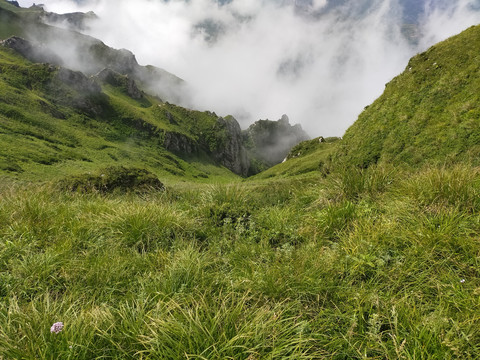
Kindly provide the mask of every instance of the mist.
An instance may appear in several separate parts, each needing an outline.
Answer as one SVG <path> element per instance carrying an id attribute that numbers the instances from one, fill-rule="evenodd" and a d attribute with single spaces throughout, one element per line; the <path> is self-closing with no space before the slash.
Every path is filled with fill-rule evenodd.
<path id="1" fill-rule="evenodd" d="M 188 105 L 198 110 L 210 110 L 222 115 L 232 114 L 244 128 L 258 119 L 277 119 L 286 113 L 292 123 L 300 123 L 310 136 L 342 136 L 344 132 L 356 119 L 362 110 L 380 96 L 386 83 L 403 71 L 410 57 L 480 21 L 480 0 L 424 1 L 421 13 L 415 15 L 419 22 L 412 25 L 415 35 L 408 38 L 405 34 L 405 0 L 246 0 L 217 1 L 213 0 L 136 0 L 87 0 L 81 1 L 59 0 L 44 0 L 45 10 L 60 13 L 79 11 L 94 11 L 100 19 L 91 22 L 85 32 L 103 41 L 109 46 L 131 50 L 141 65 L 151 64 L 164 69 L 185 80 L 192 90 Z M 19 1 L 23 7 L 31 5 L 31 1 Z"/>

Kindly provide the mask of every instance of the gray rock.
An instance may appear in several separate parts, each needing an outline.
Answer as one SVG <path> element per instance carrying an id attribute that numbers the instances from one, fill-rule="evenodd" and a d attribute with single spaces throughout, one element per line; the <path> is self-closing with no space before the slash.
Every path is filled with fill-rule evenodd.
<path id="1" fill-rule="evenodd" d="M 71 70 L 64 68 L 60 68 L 56 75 L 57 80 L 65 84 L 75 90 L 81 93 L 92 94 L 100 94 L 102 90 L 96 81 L 92 78 L 86 77 L 83 73 L 76 71 Z"/>
<path id="2" fill-rule="evenodd" d="M 107 68 L 98 73 L 95 77 L 102 82 L 112 85 L 112 86 L 123 87 L 127 95 L 134 99 L 140 99 L 144 96 L 142 91 L 140 91 L 136 84 L 136 82 L 127 75 L 123 75 L 111 69 Z"/>
<path id="3" fill-rule="evenodd" d="M 42 63 L 48 63 L 58 65 L 62 65 L 63 63 L 60 57 L 57 56 L 47 48 L 33 43 L 20 37 L 14 36 L 0 42 L 0 45 L 11 49 L 15 51 L 27 59 L 33 62 Z"/>
<path id="4" fill-rule="evenodd" d="M 278 121 L 264 120 L 258 120 L 243 132 L 244 140 L 247 145 L 249 156 L 251 160 L 257 167 L 251 168 L 249 174 L 254 174 L 267 168 L 282 162 L 288 154 L 291 148 L 302 141 L 309 139 L 308 135 L 305 133 L 299 124 L 291 126 L 287 115 L 283 115 Z"/>
<path id="5" fill-rule="evenodd" d="M 220 117 L 217 121 L 217 126 L 221 129 L 225 129 L 227 134 L 226 140 L 222 146 L 218 147 L 213 153 L 214 158 L 221 164 L 238 175 L 247 176 L 250 165 L 247 152 L 243 144 L 242 131 L 237 121 L 232 117 L 224 118 Z"/>
<path id="6" fill-rule="evenodd" d="M 189 155 L 190 154 L 194 154 L 198 152 L 198 148 L 195 142 L 190 138 L 185 135 L 179 133 L 173 132 L 165 132 L 164 137 L 164 147 L 168 150 L 173 152 L 178 153 Z"/>

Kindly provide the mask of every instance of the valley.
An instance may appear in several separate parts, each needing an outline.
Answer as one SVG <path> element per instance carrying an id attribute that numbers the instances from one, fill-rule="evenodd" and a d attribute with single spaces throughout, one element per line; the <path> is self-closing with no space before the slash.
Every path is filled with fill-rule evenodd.
<path id="1" fill-rule="evenodd" d="M 480 357 L 480 241 L 480 124 L 480 25 L 473 26 L 411 58 L 404 71 L 386 85 L 384 93 L 364 110 L 342 137 L 309 137 L 299 125 L 293 125 L 286 114 L 276 121 L 260 119 L 243 130 L 232 115 L 192 109 L 177 99 L 185 81 L 161 69 L 139 65 L 131 52 L 110 48 L 98 40 L 44 23 L 41 9 L 24 9 L 0 0 L 0 261 L 0 359 L 474 359 Z M 82 45 L 87 60 L 70 69 L 56 52 L 24 34 L 27 22 L 41 34 L 54 33 Z M 156 88 L 148 79 L 166 83 Z M 97 55 L 93 68 L 85 67 Z"/>

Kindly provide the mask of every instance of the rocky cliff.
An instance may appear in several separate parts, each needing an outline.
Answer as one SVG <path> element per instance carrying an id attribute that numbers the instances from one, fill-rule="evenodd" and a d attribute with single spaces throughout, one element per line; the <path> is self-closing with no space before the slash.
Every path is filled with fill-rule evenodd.
<path id="1" fill-rule="evenodd" d="M 254 174 L 283 161 L 288 154 L 291 148 L 300 142 L 309 139 L 308 135 L 304 132 L 300 125 L 291 125 L 287 115 L 283 115 L 278 121 L 264 120 L 259 120 L 253 124 L 243 132 L 244 142 L 247 148 L 251 163 L 249 174 Z"/>
<path id="2" fill-rule="evenodd" d="M 249 171 L 250 163 L 246 149 L 243 143 L 242 131 L 236 119 L 230 116 L 225 118 L 218 118 L 217 125 L 218 130 L 224 131 L 225 135 L 222 142 L 213 151 L 213 155 L 216 160 L 226 167 L 230 169 L 234 172 L 243 176 L 247 176 Z"/>

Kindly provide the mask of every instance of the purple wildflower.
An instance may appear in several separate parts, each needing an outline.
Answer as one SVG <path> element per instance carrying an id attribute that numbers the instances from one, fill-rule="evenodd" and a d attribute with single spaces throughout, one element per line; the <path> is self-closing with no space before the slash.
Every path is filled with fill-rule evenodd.
<path id="1" fill-rule="evenodd" d="M 62 331 L 64 326 L 63 322 L 55 322 L 51 327 L 50 331 L 53 333 L 57 334 Z"/>

